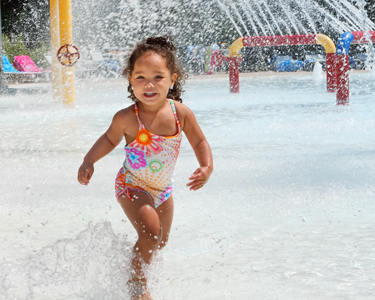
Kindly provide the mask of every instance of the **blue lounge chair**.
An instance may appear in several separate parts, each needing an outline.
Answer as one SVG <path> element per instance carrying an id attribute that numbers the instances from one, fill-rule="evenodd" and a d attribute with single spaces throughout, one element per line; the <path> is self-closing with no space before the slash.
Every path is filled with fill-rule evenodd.
<path id="1" fill-rule="evenodd" d="M 4 55 L 3 56 L 3 65 L 4 73 L 19 73 L 19 71 L 15 69 L 13 65 L 10 62 L 8 58 Z"/>

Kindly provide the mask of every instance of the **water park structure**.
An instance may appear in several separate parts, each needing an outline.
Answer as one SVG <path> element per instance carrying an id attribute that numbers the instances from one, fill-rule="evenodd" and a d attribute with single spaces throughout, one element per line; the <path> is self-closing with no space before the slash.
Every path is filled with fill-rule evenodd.
<path id="1" fill-rule="evenodd" d="M 333 65 L 336 48 L 333 41 L 328 36 L 321 34 L 307 34 L 303 35 L 296 35 L 274 36 L 248 37 L 242 37 L 233 42 L 229 49 L 229 57 L 224 59 L 229 62 L 230 91 L 233 93 L 239 93 L 239 74 L 238 63 L 241 59 L 240 50 L 244 47 L 254 47 L 277 46 L 306 45 L 311 45 L 320 44 L 325 48 L 326 52 L 327 80 L 327 90 L 331 92 L 334 88 Z"/>
<path id="2" fill-rule="evenodd" d="M 375 42 L 375 31 L 369 31 L 367 36 L 364 31 L 358 31 L 354 32 L 346 32 L 341 35 L 338 41 L 337 45 L 335 58 L 336 88 L 337 92 L 336 97 L 337 104 L 344 104 L 344 105 L 349 103 L 349 48 L 351 44 L 360 44 L 369 43 L 368 37 L 372 42 Z"/>
<path id="3" fill-rule="evenodd" d="M 370 42 L 366 39 L 370 38 L 372 42 L 375 42 L 375 31 L 370 31 L 368 38 L 363 30 L 356 32 L 347 32 L 341 35 L 339 39 L 336 47 L 334 43 L 328 36 L 321 34 L 293 35 L 277 36 L 249 37 L 242 37 L 233 42 L 229 49 L 229 55 L 225 57 L 219 54 L 215 59 L 219 59 L 228 62 L 229 68 L 230 93 L 239 93 L 239 63 L 242 59 L 240 51 L 243 47 L 287 46 L 296 45 L 311 45 L 318 44 L 324 46 L 326 53 L 326 64 L 327 92 L 336 92 L 336 103 L 339 105 L 349 104 L 349 48 L 351 44 L 360 44 Z"/>

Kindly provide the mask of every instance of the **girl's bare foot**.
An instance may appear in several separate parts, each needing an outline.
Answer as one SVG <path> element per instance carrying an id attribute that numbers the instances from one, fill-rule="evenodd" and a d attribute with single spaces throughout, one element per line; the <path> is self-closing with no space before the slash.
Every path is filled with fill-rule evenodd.
<path id="1" fill-rule="evenodd" d="M 129 280 L 127 283 L 127 285 L 131 299 L 132 300 L 152 300 L 151 296 L 148 291 L 146 282 L 140 281 Z"/>

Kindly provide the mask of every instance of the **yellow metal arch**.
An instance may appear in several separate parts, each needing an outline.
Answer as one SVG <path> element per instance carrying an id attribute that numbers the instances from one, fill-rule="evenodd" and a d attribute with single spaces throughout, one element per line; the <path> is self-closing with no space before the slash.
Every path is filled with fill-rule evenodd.
<path id="1" fill-rule="evenodd" d="M 316 43 L 322 45 L 325 49 L 327 54 L 328 53 L 335 53 L 336 51 L 336 47 L 334 43 L 328 36 L 321 34 L 317 34 L 316 37 Z"/>
<path id="2" fill-rule="evenodd" d="M 236 40 L 236 41 L 232 43 L 229 49 L 229 56 L 231 57 L 235 57 L 240 56 L 239 52 L 243 47 L 243 37 L 241 37 Z"/>

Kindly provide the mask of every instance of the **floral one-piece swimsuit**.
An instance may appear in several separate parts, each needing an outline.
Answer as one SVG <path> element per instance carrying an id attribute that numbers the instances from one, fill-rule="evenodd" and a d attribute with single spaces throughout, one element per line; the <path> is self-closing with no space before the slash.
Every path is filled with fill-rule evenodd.
<path id="1" fill-rule="evenodd" d="M 117 175 L 115 185 L 117 200 L 122 194 L 126 194 L 132 201 L 131 191 L 140 191 L 146 193 L 152 200 L 156 208 L 166 201 L 173 191 L 173 175 L 179 152 L 182 138 L 180 122 L 178 118 L 173 100 L 167 99 L 170 103 L 176 122 L 178 130 L 176 134 L 172 136 L 159 136 L 148 131 L 140 120 L 139 116 L 137 103 L 135 103 L 135 112 L 139 125 L 139 130 L 135 140 L 129 144 L 125 146 L 126 158 L 123 165 Z"/>

